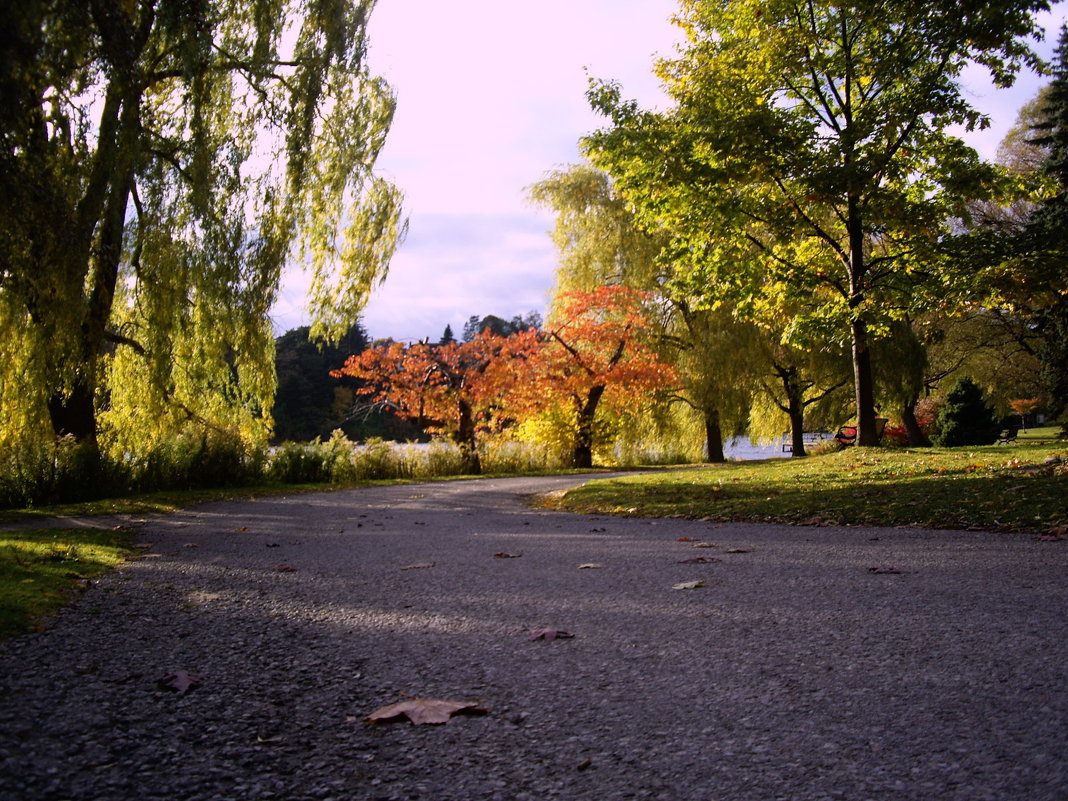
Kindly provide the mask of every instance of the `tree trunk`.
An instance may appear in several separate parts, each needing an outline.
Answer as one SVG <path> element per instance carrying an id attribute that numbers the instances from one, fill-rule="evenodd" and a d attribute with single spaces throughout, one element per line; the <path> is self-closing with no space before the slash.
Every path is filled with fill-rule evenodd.
<path id="1" fill-rule="evenodd" d="M 56 393 L 48 400 L 48 410 L 54 433 L 57 437 L 70 436 L 82 443 L 95 444 L 97 431 L 95 414 L 94 391 L 91 380 L 79 380 L 69 394 Z"/>
<path id="2" fill-rule="evenodd" d="M 791 396 L 789 416 L 791 427 L 791 439 L 792 457 L 804 457 L 808 455 L 805 450 L 804 437 L 804 406 L 800 402 L 795 403 L 795 399 Z"/>
<path id="3" fill-rule="evenodd" d="M 723 440 L 718 409 L 704 409 L 704 421 L 708 462 L 713 463 L 722 463 L 726 461 L 723 448 Z"/>
<path id="4" fill-rule="evenodd" d="M 593 466 L 592 456 L 594 427 L 594 420 L 599 402 L 605 391 L 605 385 L 598 385 L 590 389 L 585 401 L 578 410 L 578 417 L 575 444 L 573 451 L 572 464 L 573 468 L 589 468 Z"/>
<path id="5" fill-rule="evenodd" d="M 454 439 L 461 451 L 462 469 L 463 473 L 469 475 L 480 475 L 482 471 L 480 459 L 477 448 L 476 431 L 470 405 L 466 401 L 461 399 L 458 403 L 459 423 Z"/>
<path id="6" fill-rule="evenodd" d="M 908 443 L 910 447 L 931 447 L 932 444 L 930 440 L 922 430 L 915 416 L 915 402 L 904 404 L 901 413 L 902 422 L 906 430 L 908 438 Z"/>
<path id="7" fill-rule="evenodd" d="M 856 444 L 860 446 L 878 446 L 878 434 L 876 430 L 874 401 L 873 378 L 870 350 L 868 346 L 867 327 L 863 320 L 857 319 L 852 322 L 852 349 L 858 430 Z"/>
<path id="8" fill-rule="evenodd" d="M 873 377 L 867 325 L 859 310 L 866 298 L 866 280 L 867 266 L 864 249 L 865 237 L 858 192 L 850 190 L 846 223 L 849 242 L 849 306 L 851 314 L 851 333 L 857 424 L 856 446 L 877 446 L 880 432 L 876 432 Z"/>

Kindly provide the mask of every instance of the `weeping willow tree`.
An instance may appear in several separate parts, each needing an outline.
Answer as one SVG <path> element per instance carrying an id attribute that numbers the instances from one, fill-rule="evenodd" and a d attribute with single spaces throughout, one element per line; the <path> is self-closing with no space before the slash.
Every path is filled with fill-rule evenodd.
<path id="1" fill-rule="evenodd" d="M 552 172 L 530 188 L 531 200 L 557 213 L 552 235 L 560 260 L 556 275 L 556 293 L 586 290 L 605 285 L 623 285 L 657 293 L 663 301 L 659 318 L 654 321 L 659 330 L 658 351 L 678 370 L 679 386 L 673 396 L 673 414 L 665 415 L 663 410 L 649 409 L 650 420 L 643 430 L 671 441 L 671 449 L 677 453 L 679 436 L 698 436 L 709 461 L 724 462 L 724 438 L 745 428 L 751 395 L 760 375 L 751 344 L 757 328 L 737 321 L 728 307 L 695 308 L 685 293 L 674 292 L 673 279 L 676 267 L 664 250 L 665 238 L 642 228 L 624 199 L 616 191 L 608 174 L 585 163 Z"/>
<path id="2" fill-rule="evenodd" d="M 247 443 L 262 442 L 269 432 L 274 385 L 272 332 L 268 316 L 286 264 L 299 264 L 310 273 L 309 308 L 320 336 L 338 336 L 349 327 L 374 284 L 382 279 L 402 230 L 400 193 L 372 171 L 391 122 L 395 101 L 389 86 L 366 69 L 366 27 L 373 0 L 23 0 L 0 11 L 8 35 L 0 44 L 0 296 L 0 448 L 67 435 L 93 454 L 110 448 L 133 454 L 170 435 L 192 429 L 229 433 Z"/>

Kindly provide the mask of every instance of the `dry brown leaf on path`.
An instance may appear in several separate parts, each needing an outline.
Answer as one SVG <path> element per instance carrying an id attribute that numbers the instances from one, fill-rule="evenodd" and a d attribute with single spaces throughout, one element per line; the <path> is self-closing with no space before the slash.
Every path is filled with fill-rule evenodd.
<path id="1" fill-rule="evenodd" d="M 494 554 L 494 558 L 504 559 L 513 558 L 518 558 L 522 556 L 522 554 L 516 553 L 503 552 L 499 552 Z"/>
<path id="2" fill-rule="evenodd" d="M 701 556 L 680 560 L 676 563 L 681 564 L 706 564 L 723 562 L 722 560 L 717 558 L 710 558 Z"/>
<path id="3" fill-rule="evenodd" d="M 875 567 L 869 567 L 868 572 L 873 574 L 886 575 L 891 575 L 902 574 L 903 571 L 893 566 L 877 566 Z"/>
<path id="4" fill-rule="evenodd" d="M 697 548 L 719 548 L 720 546 L 715 543 L 706 542 L 702 541 L 698 541 L 693 543 L 692 547 Z"/>
<path id="5" fill-rule="evenodd" d="M 699 541 L 697 538 L 685 536 L 677 538 L 676 542 L 695 542 Z"/>
<path id="6" fill-rule="evenodd" d="M 539 640 L 552 641 L 556 639 L 568 639 L 576 636 L 566 631 L 550 628 L 543 628 L 530 631 L 528 639 L 531 641 Z"/>
<path id="7" fill-rule="evenodd" d="M 157 681 L 157 686 L 161 689 L 170 690 L 182 694 L 200 685 L 206 674 L 192 674 L 182 670 L 178 670 L 160 677 Z"/>
<path id="8" fill-rule="evenodd" d="M 448 700 L 417 697 L 382 707 L 372 712 L 366 720 L 373 723 L 394 721 L 406 716 L 413 724 L 445 724 L 454 714 L 465 714 L 476 715 L 488 713 L 489 709 L 479 706 L 478 702 L 463 702 Z"/>
<path id="9" fill-rule="evenodd" d="M 293 567 L 287 564 L 281 563 L 276 565 L 274 569 L 278 572 L 298 572 L 298 568 Z"/>
<path id="10" fill-rule="evenodd" d="M 750 553 L 754 550 L 751 548 L 732 548 L 725 550 L 725 553 L 730 554 L 741 554 Z"/>
<path id="11" fill-rule="evenodd" d="M 405 566 L 399 569 L 403 570 L 426 569 L 434 567 L 436 563 L 434 562 L 424 562 L 422 563 L 416 563 Z"/>
<path id="12" fill-rule="evenodd" d="M 672 589 L 679 590 L 686 590 L 699 588 L 705 586 L 706 582 L 703 580 L 694 580 L 685 582 L 677 583 L 672 586 Z"/>
<path id="13" fill-rule="evenodd" d="M 604 569 L 605 565 L 597 563 L 585 563 L 578 566 L 578 569 Z"/>

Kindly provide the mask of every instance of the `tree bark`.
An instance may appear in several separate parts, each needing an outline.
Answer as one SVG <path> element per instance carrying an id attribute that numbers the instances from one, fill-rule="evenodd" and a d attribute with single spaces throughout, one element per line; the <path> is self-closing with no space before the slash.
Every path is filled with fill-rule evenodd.
<path id="1" fill-rule="evenodd" d="M 871 355 L 868 345 L 867 326 L 863 320 L 855 319 L 852 323 L 852 350 L 858 430 L 856 444 L 860 446 L 878 446 L 878 434 L 876 430 Z"/>
<path id="2" fill-rule="evenodd" d="M 726 461 L 723 446 L 723 439 L 718 409 L 704 409 L 704 421 L 708 461 L 712 463 L 722 463 Z"/>
<path id="3" fill-rule="evenodd" d="M 575 445 L 573 451 L 572 466 L 576 468 L 589 468 L 593 466 L 592 454 L 593 448 L 594 420 L 599 402 L 606 388 L 604 385 L 597 385 L 590 389 L 585 401 L 579 409 Z"/>
<path id="4" fill-rule="evenodd" d="M 904 404 L 900 415 L 908 437 L 908 443 L 910 447 L 931 447 L 932 444 L 930 440 L 922 430 L 915 415 L 915 402 Z"/>
<path id="5" fill-rule="evenodd" d="M 462 399 L 458 401 L 459 423 L 454 439 L 461 451 L 462 469 L 465 475 L 479 475 L 483 472 L 477 448 L 476 430 L 471 408 L 468 402 Z"/>
<path id="6" fill-rule="evenodd" d="M 875 420 L 873 376 L 867 324 L 860 309 L 866 298 L 865 279 L 867 268 L 864 251 L 865 239 L 858 197 L 855 192 L 851 192 L 848 202 L 848 213 L 846 224 L 849 240 L 849 261 L 848 268 L 850 289 L 849 304 L 851 315 L 851 337 L 857 422 L 858 426 L 856 444 L 860 446 L 876 446 L 878 442 Z"/>

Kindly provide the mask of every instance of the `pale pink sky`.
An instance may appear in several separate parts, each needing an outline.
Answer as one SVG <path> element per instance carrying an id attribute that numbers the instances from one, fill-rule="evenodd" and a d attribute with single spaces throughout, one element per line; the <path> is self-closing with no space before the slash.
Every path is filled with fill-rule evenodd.
<path id="1" fill-rule="evenodd" d="M 548 235 L 553 217 L 527 203 L 525 188 L 552 170 L 578 161 L 577 140 L 604 122 L 589 110 L 585 97 L 588 75 L 620 81 L 626 95 L 650 107 L 664 102 L 652 70 L 656 56 L 669 56 L 679 35 L 669 18 L 678 8 L 677 0 L 542 0 L 525 4 L 501 0 L 380 0 L 370 23 L 370 67 L 388 79 L 398 94 L 398 112 L 378 168 L 404 191 L 411 224 L 408 237 L 393 260 L 387 280 L 373 294 L 361 319 L 372 336 L 405 339 L 438 338 L 448 323 L 458 336 L 467 317 L 492 314 L 507 318 L 533 310 L 544 311 L 557 257 Z M 1032 74 L 1022 75 L 1013 89 L 994 92 L 978 71 L 966 82 L 974 103 L 993 117 L 990 130 L 967 137 L 985 156 L 992 157 L 1021 104 L 1033 97 L 1042 81 Z M 279 332 L 306 323 L 300 272 L 290 275 L 272 315 Z M 1050 55 L 1066 12 L 1061 6 L 1045 18 L 1048 34 L 1039 51 Z"/>

